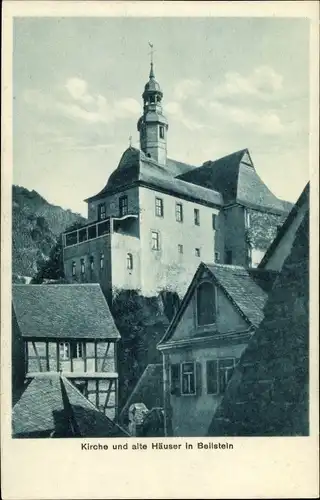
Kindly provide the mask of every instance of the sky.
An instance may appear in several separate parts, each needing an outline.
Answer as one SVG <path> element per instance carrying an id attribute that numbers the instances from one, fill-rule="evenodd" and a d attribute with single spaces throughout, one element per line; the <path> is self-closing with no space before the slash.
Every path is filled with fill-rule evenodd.
<path id="1" fill-rule="evenodd" d="M 15 18 L 13 57 L 13 183 L 38 191 L 49 202 L 86 215 L 87 205 L 82 201 L 101 190 L 116 167 L 132 136 L 132 145 L 139 148 L 137 122 L 142 110 L 142 94 L 150 69 L 149 40 L 154 44 L 155 75 L 162 88 L 164 112 L 169 122 L 168 141 L 168 157 L 198 166 L 208 160 L 214 160 L 241 149 L 248 148 L 257 172 L 274 194 L 290 201 L 296 201 L 309 178 L 308 156 L 309 104 L 309 23 L 307 19 L 283 18 L 75 18 L 28 18 Z"/>

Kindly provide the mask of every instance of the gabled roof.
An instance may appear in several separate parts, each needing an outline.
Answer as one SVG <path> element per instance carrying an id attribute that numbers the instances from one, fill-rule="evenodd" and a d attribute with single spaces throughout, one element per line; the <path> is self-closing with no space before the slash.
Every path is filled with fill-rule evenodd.
<path id="1" fill-rule="evenodd" d="M 119 339 L 120 335 L 116 327 L 108 305 L 99 284 L 92 284 L 70 285 L 64 284 L 56 285 L 52 284 L 48 285 L 13 285 L 12 297 L 15 314 L 22 337 L 35 337 L 85 339 Z"/>
<path id="2" fill-rule="evenodd" d="M 105 187 L 97 194 L 85 200 L 89 202 L 120 190 L 126 189 L 136 185 L 140 185 L 152 188 L 166 193 L 178 195 L 179 197 L 205 204 L 217 206 L 221 206 L 222 200 L 221 195 L 213 190 L 191 184 L 175 177 L 179 173 L 195 167 L 183 163 L 172 160 L 168 160 L 167 165 L 160 165 L 153 159 L 148 157 L 141 151 L 130 146 L 124 153 L 117 168 L 111 175 Z"/>
<path id="3" fill-rule="evenodd" d="M 244 149 L 214 161 L 207 161 L 202 166 L 178 176 L 182 180 L 211 189 L 218 191 L 222 195 L 225 205 L 233 203 L 238 203 L 248 207 L 260 209 L 276 213 L 288 212 L 291 206 L 291 204 L 277 198 L 267 187 L 256 172 L 248 150 Z"/>
<path id="4" fill-rule="evenodd" d="M 301 194 L 296 203 L 292 208 L 289 214 L 281 227 L 278 232 L 275 238 L 269 247 L 264 256 L 259 264 L 258 268 L 264 268 L 280 244 L 286 233 L 302 208 L 304 206 L 309 206 L 309 196 L 310 186 L 308 182 Z"/>
<path id="5" fill-rule="evenodd" d="M 142 374 L 121 412 L 120 417 L 120 421 L 125 421 L 128 415 L 130 406 L 135 403 L 144 403 L 149 410 L 155 407 L 163 407 L 163 369 L 162 364 L 149 364 Z"/>
<path id="6" fill-rule="evenodd" d="M 309 214 L 307 210 L 298 229 L 290 252 L 274 284 L 265 307 L 265 316 L 243 353 L 218 408 L 212 408 L 212 420 L 208 432 L 208 436 L 275 436 L 308 435 L 309 379 Z"/>
<path id="7" fill-rule="evenodd" d="M 128 434 L 119 426 L 113 422 L 90 402 L 64 377 L 56 373 L 43 373 L 37 375 L 29 384 L 13 408 L 12 415 L 13 437 L 38 437 L 42 436 L 63 437 L 124 437 Z"/>
<path id="8" fill-rule="evenodd" d="M 207 271 L 216 285 L 220 288 L 248 323 L 249 326 L 257 327 L 263 318 L 263 309 L 267 299 L 267 292 L 265 291 L 268 285 L 267 282 L 275 279 L 275 273 L 264 271 L 261 281 L 258 277 L 259 271 L 255 270 L 252 274 L 252 270 L 239 266 L 235 266 L 219 264 L 211 264 L 201 263 L 198 268 L 177 312 L 167 330 L 165 335 L 159 344 L 159 347 L 169 341 L 174 334 L 175 328 L 188 304 L 195 289 L 204 271 Z"/>

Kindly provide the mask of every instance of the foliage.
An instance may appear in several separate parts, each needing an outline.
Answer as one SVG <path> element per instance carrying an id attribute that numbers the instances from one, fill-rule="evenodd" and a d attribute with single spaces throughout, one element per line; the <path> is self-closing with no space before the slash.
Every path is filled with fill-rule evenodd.
<path id="1" fill-rule="evenodd" d="M 51 255 L 57 245 L 59 236 L 69 226 L 75 223 L 84 222 L 85 219 L 79 215 L 50 204 L 35 191 L 31 191 L 19 186 L 13 186 L 12 195 L 12 269 L 14 282 L 25 282 L 25 277 L 31 277 L 36 275 Z M 57 258 L 52 255 L 53 260 Z"/>
<path id="2" fill-rule="evenodd" d="M 157 349 L 157 345 L 163 336 L 174 311 L 172 304 L 177 302 L 176 294 L 166 291 L 161 292 L 158 296 L 150 297 L 141 296 L 137 290 L 122 290 L 114 293 L 114 297 L 111 306 L 111 310 L 117 326 L 121 335 L 118 352 L 119 370 L 119 385 L 120 389 L 119 400 L 120 408 L 124 405 L 128 397 L 148 364 L 162 362 L 161 355 Z"/>

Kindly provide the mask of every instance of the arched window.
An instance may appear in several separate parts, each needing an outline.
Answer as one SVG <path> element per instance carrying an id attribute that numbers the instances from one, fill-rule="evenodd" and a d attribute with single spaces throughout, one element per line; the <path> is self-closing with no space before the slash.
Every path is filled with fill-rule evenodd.
<path id="1" fill-rule="evenodd" d="M 216 317 L 215 289 L 214 285 L 210 282 L 207 281 L 200 284 L 197 288 L 197 323 L 199 326 L 208 325 L 215 323 Z"/>
<path id="2" fill-rule="evenodd" d="M 128 253 L 127 256 L 127 269 L 132 270 L 133 268 L 133 257 L 131 253 Z"/>
<path id="3" fill-rule="evenodd" d="M 100 255 L 100 269 L 103 269 L 104 267 L 104 255 L 102 252 Z"/>
<path id="4" fill-rule="evenodd" d="M 76 263 L 74 260 L 72 263 L 72 275 L 73 277 L 76 276 Z"/>

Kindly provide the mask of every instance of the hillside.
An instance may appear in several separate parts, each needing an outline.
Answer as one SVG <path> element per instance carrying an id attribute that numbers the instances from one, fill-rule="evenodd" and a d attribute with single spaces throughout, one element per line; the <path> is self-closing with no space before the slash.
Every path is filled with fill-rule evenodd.
<path id="1" fill-rule="evenodd" d="M 54 205 L 50 204 L 40 195 L 34 190 L 30 191 L 25 188 L 14 185 L 12 192 L 12 273 L 14 282 L 24 282 L 35 275 L 44 261 L 48 259 L 51 249 L 56 245 L 59 235 L 70 226 L 79 222 L 85 222 L 85 220 L 81 215 Z"/>

